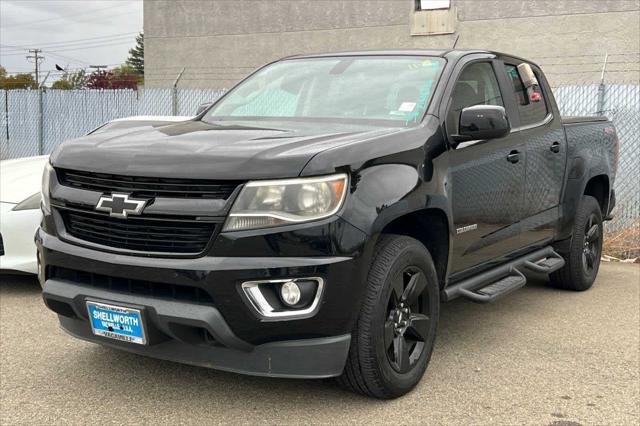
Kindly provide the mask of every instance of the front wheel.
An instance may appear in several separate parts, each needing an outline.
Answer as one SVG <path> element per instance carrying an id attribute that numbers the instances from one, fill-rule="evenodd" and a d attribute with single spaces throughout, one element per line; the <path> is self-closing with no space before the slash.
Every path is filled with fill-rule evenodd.
<path id="1" fill-rule="evenodd" d="M 410 391 L 422 379 L 433 350 L 439 314 L 439 287 L 434 265 L 428 250 L 417 240 L 405 236 L 385 235 L 377 245 L 372 265 L 368 275 L 368 284 L 363 304 L 352 338 L 349 356 L 343 373 L 339 380 L 342 385 L 350 390 L 374 397 L 388 399 L 400 396 Z"/>
<path id="2" fill-rule="evenodd" d="M 550 275 L 551 284 L 557 287 L 569 290 L 582 291 L 589 289 L 593 284 L 597 275 L 601 258 L 603 239 L 603 223 L 600 205 L 594 197 L 584 195 L 575 216 L 574 226 L 569 251 L 564 256 L 566 263 L 564 267 Z"/>

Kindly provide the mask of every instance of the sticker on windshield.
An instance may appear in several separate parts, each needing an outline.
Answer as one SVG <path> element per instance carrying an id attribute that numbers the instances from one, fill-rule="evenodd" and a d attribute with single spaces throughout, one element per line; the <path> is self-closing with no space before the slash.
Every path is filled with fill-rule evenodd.
<path id="1" fill-rule="evenodd" d="M 416 63 L 412 63 L 408 64 L 409 69 L 417 69 L 421 67 L 426 67 L 437 68 L 439 67 L 439 63 L 437 61 L 433 61 L 428 59 L 425 59 L 421 61 Z"/>
<path id="2" fill-rule="evenodd" d="M 403 102 L 398 109 L 398 111 L 405 112 L 409 112 L 413 111 L 416 105 L 416 103 L 414 102 Z"/>
<path id="3" fill-rule="evenodd" d="M 405 112 L 405 125 L 408 125 L 411 120 L 415 122 L 419 121 L 421 114 L 426 108 L 429 97 L 433 83 L 433 80 L 429 80 L 421 87 L 419 98 L 417 104 L 418 108 L 416 110 L 410 111 Z"/>

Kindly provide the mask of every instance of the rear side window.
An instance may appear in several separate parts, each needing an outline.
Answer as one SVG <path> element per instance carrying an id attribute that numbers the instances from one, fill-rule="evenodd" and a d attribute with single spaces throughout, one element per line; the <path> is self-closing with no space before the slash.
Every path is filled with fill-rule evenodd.
<path id="1" fill-rule="evenodd" d="M 544 120 L 548 113 L 545 97 L 539 86 L 535 91 L 540 95 L 537 101 L 532 100 L 529 92 L 524 84 L 516 66 L 509 64 L 505 64 L 505 70 L 510 81 L 511 81 L 519 111 L 520 119 L 522 125 L 529 125 L 538 123 Z"/>

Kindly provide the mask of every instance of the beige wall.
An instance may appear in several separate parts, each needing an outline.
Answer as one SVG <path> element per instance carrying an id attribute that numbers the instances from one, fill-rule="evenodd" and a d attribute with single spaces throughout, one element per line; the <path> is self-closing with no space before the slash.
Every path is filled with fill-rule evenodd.
<path id="1" fill-rule="evenodd" d="M 186 68 L 179 87 L 227 88 L 258 66 L 281 57 L 294 54 L 361 49 L 416 48 L 449 48 L 459 35 L 458 47 L 490 49 L 512 53 L 534 60 L 542 66 L 553 84 L 598 82 L 605 53 L 609 53 L 606 79 L 610 82 L 639 81 L 640 23 L 640 0 L 559 0 L 549 1 L 485 0 L 452 0 L 451 19 L 453 33 L 441 35 L 412 35 L 413 0 L 169 0 L 144 0 L 145 53 L 145 83 L 147 87 L 170 86 L 182 67 Z"/>

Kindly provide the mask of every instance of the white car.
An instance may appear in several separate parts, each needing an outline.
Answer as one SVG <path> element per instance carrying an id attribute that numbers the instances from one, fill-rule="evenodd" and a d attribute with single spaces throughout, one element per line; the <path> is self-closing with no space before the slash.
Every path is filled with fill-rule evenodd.
<path id="1" fill-rule="evenodd" d="M 48 156 L 38 156 L 0 161 L 0 272 L 19 272 L 37 274 L 36 250 L 34 242 L 34 236 L 41 219 L 40 200 L 41 180 L 44 167 L 48 161 Z M 187 116 L 137 116 L 113 120 L 95 129 L 91 133 L 146 126 L 159 126 L 188 120 L 192 118 Z"/>

